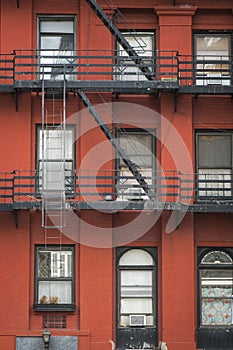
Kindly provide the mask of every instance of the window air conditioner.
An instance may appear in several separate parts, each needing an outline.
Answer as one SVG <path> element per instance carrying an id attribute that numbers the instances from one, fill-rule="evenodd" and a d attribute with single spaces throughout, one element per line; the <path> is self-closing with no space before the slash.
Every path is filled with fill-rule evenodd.
<path id="1" fill-rule="evenodd" d="M 127 199 L 130 200 L 141 200 L 143 199 L 143 195 L 145 195 L 145 192 L 144 194 L 142 188 L 137 188 L 131 187 L 133 188 L 128 188 L 127 193 Z"/>
<path id="2" fill-rule="evenodd" d="M 129 315 L 129 326 L 134 326 L 139 327 L 146 326 L 146 315 Z"/>
<path id="3" fill-rule="evenodd" d="M 222 85 L 222 76 L 219 72 L 219 74 L 207 74 L 207 78 L 206 83 L 208 85 Z M 212 78 L 213 79 L 208 79 L 208 78 Z"/>

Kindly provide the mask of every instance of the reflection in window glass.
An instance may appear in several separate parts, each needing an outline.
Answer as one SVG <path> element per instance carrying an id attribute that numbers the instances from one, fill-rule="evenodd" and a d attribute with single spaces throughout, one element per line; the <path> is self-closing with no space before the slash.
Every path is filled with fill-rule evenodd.
<path id="1" fill-rule="evenodd" d="M 39 46 L 41 59 L 40 60 L 40 71 L 42 72 L 45 79 L 61 80 L 64 79 L 64 69 L 66 73 L 66 79 L 70 80 L 74 78 L 74 74 L 69 74 L 75 70 L 74 61 L 74 57 L 73 59 L 75 49 L 74 36 L 75 31 L 74 26 L 74 19 L 68 17 L 65 19 L 60 19 L 56 18 L 52 19 L 48 17 L 49 18 L 39 18 Z"/>

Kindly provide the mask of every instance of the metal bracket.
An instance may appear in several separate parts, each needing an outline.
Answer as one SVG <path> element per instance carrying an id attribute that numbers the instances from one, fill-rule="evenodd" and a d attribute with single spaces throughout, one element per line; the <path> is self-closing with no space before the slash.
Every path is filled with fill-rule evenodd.
<path id="1" fill-rule="evenodd" d="M 15 107 L 17 113 L 18 111 L 18 93 L 17 89 L 14 89 L 14 93 Z"/>
<path id="2" fill-rule="evenodd" d="M 177 90 L 175 90 L 174 95 L 174 113 L 177 113 L 177 107 L 178 99 L 179 91 Z"/>
<path id="3" fill-rule="evenodd" d="M 18 210 L 15 210 L 14 208 L 13 212 L 15 225 L 15 228 L 18 229 Z"/>

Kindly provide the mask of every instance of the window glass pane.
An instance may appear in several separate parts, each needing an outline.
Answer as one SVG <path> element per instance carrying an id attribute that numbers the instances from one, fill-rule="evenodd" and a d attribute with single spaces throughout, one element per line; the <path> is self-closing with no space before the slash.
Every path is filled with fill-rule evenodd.
<path id="1" fill-rule="evenodd" d="M 223 55 L 227 57 L 228 57 L 229 53 L 229 36 L 211 35 L 205 35 L 203 36 L 197 36 L 196 39 L 197 54 L 200 55 Z"/>
<path id="2" fill-rule="evenodd" d="M 45 54 L 48 56 L 50 56 L 57 55 L 57 51 L 56 53 L 52 51 L 51 50 L 59 50 L 59 49 L 61 45 L 61 37 L 59 36 L 44 36 L 46 37 L 41 37 L 41 47 L 40 45 L 41 50 L 50 50 L 50 51 L 46 52 L 48 53 L 44 52 L 42 53 Z"/>
<path id="3" fill-rule="evenodd" d="M 152 296 L 152 271 L 121 271 L 121 295 L 122 297 L 131 296 L 137 297 L 148 296 Z"/>
<path id="4" fill-rule="evenodd" d="M 125 286 L 131 286 L 148 285 L 152 285 L 152 271 L 139 270 L 135 270 L 131 271 L 132 270 L 128 270 L 124 271 L 121 271 L 121 284 Z"/>
<path id="5" fill-rule="evenodd" d="M 202 320 L 202 325 L 207 325 L 211 326 L 218 325 L 231 325 L 232 323 L 232 300 L 223 298 L 219 299 L 217 298 L 213 299 L 205 298 L 202 301 L 202 315 L 201 322 Z"/>
<path id="6" fill-rule="evenodd" d="M 149 253 L 144 250 L 140 249 L 131 249 L 128 251 L 120 258 L 119 265 L 136 265 L 134 266 L 141 265 L 154 265 L 154 261 L 152 257 Z"/>
<path id="7" fill-rule="evenodd" d="M 233 271 L 231 270 L 221 270 L 203 269 L 205 270 L 201 270 L 201 278 L 202 284 L 203 286 L 208 285 L 227 285 L 231 286 L 232 285 Z"/>
<path id="8" fill-rule="evenodd" d="M 231 167 L 232 163 L 232 154 L 231 135 L 198 135 L 198 157 L 199 167 L 212 168 L 222 168 L 226 167 L 227 168 Z"/>
<path id="9" fill-rule="evenodd" d="M 55 127 L 54 129 L 50 130 L 45 130 L 44 133 L 45 142 L 44 143 L 44 155 L 45 159 L 59 159 L 63 158 L 63 151 L 65 154 L 65 158 L 68 159 L 72 160 L 73 158 L 74 138 L 74 133 L 72 129 L 66 129 L 65 131 L 65 135 L 64 137 L 64 132 Z M 39 129 L 39 140 L 38 151 L 39 153 L 37 158 L 42 159 L 42 148 L 43 150 L 42 144 L 43 140 L 42 135 L 42 129 Z M 63 150 L 64 140 L 63 136 L 64 138 L 65 136 L 65 150 Z"/>
<path id="10" fill-rule="evenodd" d="M 73 33 L 73 21 L 65 21 L 55 20 L 51 21 L 47 20 L 41 20 L 40 25 L 40 29 L 41 33 Z"/>
<path id="11" fill-rule="evenodd" d="M 39 281 L 38 284 L 38 303 L 41 304 L 70 304 L 72 301 L 71 293 L 72 289 L 72 282 L 70 281 Z"/>
<path id="12" fill-rule="evenodd" d="M 124 150 L 127 156 L 136 164 L 141 167 L 152 167 L 152 163 L 153 159 L 152 155 L 153 153 L 153 146 L 152 144 L 153 140 L 153 136 L 150 134 L 142 134 L 138 132 L 138 133 L 127 132 L 124 134 L 119 134 L 119 143 L 120 147 Z M 125 164 L 121 159 L 120 164 L 121 166 L 125 166 Z"/>
<path id="13" fill-rule="evenodd" d="M 152 303 L 152 299 L 150 298 L 126 298 L 122 298 L 121 301 L 121 308 L 120 312 L 123 313 L 130 314 L 134 313 L 135 314 L 140 314 L 151 313 L 153 312 Z"/>
<path id="14" fill-rule="evenodd" d="M 231 264 L 233 263 L 232 259 L 229 255 L 222 251 L 212 251 L 214 252 L 210 252 L 204 256 L 201 262 L 201 264 Z"/>
<path id="15" fill-rule="evenodd" d="M 143 57 L 143 64 L 146 65 L 151 72 L 153 72 L 153 67 L 154 61 L 152 57 L 153 56 L 154 42 L 154 33 L 143 33 L 137 32 L 139 33 L 133 33 L 131 34 L 127 33 L 123 33 L 126 39 L 129 43 L 134 49 L 139 56 Z M 118 42 L 117 44 L 117 53 L 120 58 L 119 63 L 116 68 L 116 79 L 121 80 L 145 80 L 147 79 L 140 69 L 136 67 L 134 62 L 123 48 Z"/>
<path id="16" fill-rule="evenodd" d="M 70 251 L 64 251 L 60 252 L 52 251 L 44 251 L 42 250 L 38 252 L 38 277 L 71 277 L 72 275 L 72 252 Z"/>

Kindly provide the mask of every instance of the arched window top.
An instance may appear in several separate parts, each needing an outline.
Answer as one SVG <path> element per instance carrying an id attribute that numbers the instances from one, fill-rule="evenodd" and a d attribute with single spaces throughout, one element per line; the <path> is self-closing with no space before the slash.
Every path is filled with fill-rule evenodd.
<path id="1" fill-rule="evenodd" d="M 201 263 L 202 264 L 233 264 L 233 261 L 231 257 L 226 253 L 222 251 L 213 251 L 208 253 L 202 258 Z"/>
<path id="2" fill-rule="evenodd" d="M 128 266 L 139 266 L 144 265 L 142 266 L 149 265 L 154 265 L 154 261 L 152 257 L 149 253 L 142 249 L 130 249 L 130 250 L 123 254 L 119 261 L 119 266 L 123 266 L 121 265 Z"/>

